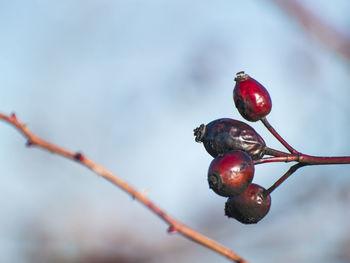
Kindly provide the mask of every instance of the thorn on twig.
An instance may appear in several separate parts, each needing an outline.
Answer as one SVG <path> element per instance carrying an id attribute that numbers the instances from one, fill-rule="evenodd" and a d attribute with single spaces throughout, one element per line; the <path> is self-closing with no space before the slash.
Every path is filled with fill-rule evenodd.
<path id="1" fill-rule="evenodd" d="M 83 162 L 85 158 L 83 154 L 79 152 L 77 152 L 76 154 L 75 152 L 74 158 L 76 161 Z"/>
<path id="2" fill-rule="evenodd" d="M 173 234 L 177 232 L 178 230 L 173 226 L 169 226 L 167 230 L 167 231 L 169 234 Z"/>
<path id="3" fill-rule="evenodd" d="M 26 145 L 28 147 L 30 147 L 34 145 L 35 143 L 33 141 L 29 140 L 27 140 Z"/>
<path id="4" fill-rule="evenodd" d="M 10 114 L 10 118 L 13 120 L 17 121 L 17 117 L 15 113 L 13 112 Z"/>
<path id="5" fill-rule="evenodd" d="M 206 126 L 203 124 L 201 124 L 201 125 L 193 130 L 194 131 L 195 141 L 198 142 L 202 142 L 202 140 L 205 134 L 206 130 Z"/>
<path id="6" fill-rule="evenodd" d="M 132 194 L 131 197 L 133 200 L 139 199 L 143 197 L 143 198 L 147 198 L 148 190 L 149 189 L 144 189 L 140 191 L 138 197 L 138 199 L 135 194 Z"/>

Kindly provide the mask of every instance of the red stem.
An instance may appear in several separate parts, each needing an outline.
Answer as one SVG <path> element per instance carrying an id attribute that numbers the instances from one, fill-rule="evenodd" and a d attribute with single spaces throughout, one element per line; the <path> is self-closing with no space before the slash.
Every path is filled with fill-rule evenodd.
<path id="1" fill-rule="evenodd" d="M 295 161 L 302 164 L 309 165 L 313 165 L 336 164 L 350 164 L 350 156 L 331 157 L 315 156 L 308 155 L 300 153 L 287 143 L 271 125 L 267 120 L 265 116 L 261 120 L 265 126 L 281 143 L 290 153 L 290 154 L 280 151 L 266 147 L 265 150 L 265 154 L 273 156 L 273 157 L 264 158 L 254 161 L 254 164 L 258 164 L 274 162 L 290 162 Z"/>
<path id="2" fill-rule="evenodd" d="M 290 154 L 289 156 L 282 156 L 274 157 L 262 158 L 254 161 L 255 166 L 257 164 L 269 163 L 274 162 L 287 162 L 298 161 L 298 157 L 299 156 Z"/>
<path id="3" fill-rule="evenodd" d="M 298 163 L 290 167 L 290 169 L 279 179 L 269 188 L 265 191 L 266 194 L 270 194 L 273 191 L 282 183 L 298 169 L 303 166 L 305 166 L 305 164 Z"/>
<path id="4" fill-rule="evenodd" d="M 298 154 L 298 151 L 297 151 L 285 141 L 271 125 L 267 120 L 266 117 L 263 117 L 261 120 L 264 125 L 273 135 L 290 153 L 294 154 Z"/>
<path id="5" fill-rule="evenodd" d="M 315 156 L 308 155 L 300 153 L 296 154 L 289 154 L 286 156 L 282 156 L 263 158 L 254 161 L 254 164 L 258 164 L 276 162 L 290 162 L 295 161 L 302 164 L 309 165 L 316 165 L 337 164 L 350 164 L 350 156 L 331 157 Z"/>
<path id="6" fill-rule="evenodd" d="M 264 152 L 265 155 L 269 155 L 277 157 L 289 156 L 291 154 L 287 153 L 277 150 L 267 147 L 265 147 Z"/>
<path id="7" fill-rule="evenodd" d="M 303 166 L 310 165 L 315 165 L 338 164 L 350 164 L 350 156 L 333 157 L 313 156 L 300 153 L 287 143 L 270 124 L 264 116 L 261 120 L 265 126 L 280 142 L 291 154 L 287 153 L 266 147 L 264 153 L 273 157 L 262 158 L 254 161 L 254 164 L 258 164 L 276 162 L 290 162 L 294 161 L 298 163 L 290 167 L 291 168 L 264 193 L 269 194 L 274 190 L 281 184 L 298 169 Z"/>
<path id="8" fill-rule="evenodd" d="M 329 157 L 312 156 L 304 154 L 300 154 L 299 156 L 299 160 L 297 160 L 301 163 L 313 165 L 332 164 L 350 164 L 350 156 Z"/>

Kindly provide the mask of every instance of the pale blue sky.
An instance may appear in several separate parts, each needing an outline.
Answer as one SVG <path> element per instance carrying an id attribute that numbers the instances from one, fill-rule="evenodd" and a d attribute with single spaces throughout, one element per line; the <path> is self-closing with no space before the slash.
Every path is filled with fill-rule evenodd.
<path id="1" fill-rule="evenodd" d="M 225 116 L 242 120 L 231 101 L 235 73 L 244 70 L 268 89 L 274 103 L 269 120 L 291 144 L 303 152 L 322 155 L 350 155 L 348 135 L 350 130 L 349 112 L 350 82 L 349 63 L 323 45 L 270 1 L 105 1 L 0 1 L 0 62 L 1 112 L 8 113 L 15 111 L 19 119 L 40 136 L 71 150 L 79 150 L 104 165 L 139 189 L 147 189 L 150 197 L 171 214 L 227 245 L 253 262 L 270 262 L 272 254 L 274 262 L 321 262 L 331 254 L 322 248 L 335 246 L 349 223 L 343 220 L 345 211 L 336 205 L 338 199 L 327 191 L 327 201 L 296 205 L 297 197 L 307 193 L 308 186 L 318 182 L 319 177 L 337 193 L 340 187 L 349 183 L 349 167 L 312 167 L 301 170 L 272 196 L 272 207 L 268 216 L 257 226 L 244 226 L 226 219 L 223 214 L 224 199 L 213 194 L 208 188 L 206 174 L 211 158 L 200 144 L 195 143 L 192 130 L 199 125 Z M 165 235 L 165 225 L 123 193 L 76 164 L 36 149 L 30 150 L 24 147 L 25 141 L 11 127 L 1 124 L 0 129 L 1 182 L 0 219 L 0 262 L 29 262 L 24 253 L 28 248 L 23 229 L 32 228 L 39 224 L 55 237 L 62 234 L 61 247 L 76 246 L 69 233 L 63 235 L 66 225 L 81 214 L 89 218 L 96 227 L 117 221 L 116 225 L 133 233 L 139 228 L 146 232 L 138 239 L 151 239 L 157 245 L 158 239 L 170 246 L 174 243 L 182 245 L 181 240 Z M 342 32 L 349 32 L 349 1 L 319 1 L 307 0 L 306 4 Z M 289 167 L 285 163 L 257 167 L 254 181 L 268 187 Z M 202 257 L 200 262 L 227 262 L 209 251 L 193 247 L 182 256 L 161 258 L 162 262 L 189 262 L 191 257 Z M 270 147 L 282 148 L 263 128 L 260 123 L 252 123 L 253 127 L 263 136 Z M 301 229 L 307 229 L 309 234 L 299 235 L 292 231 L 281 235 L 278 229 L 286 229 L 294 223 Z M 219 220 L 226 235 L 202 227 L 208 222 Z M 264 238 L 271 233 L 279 244 L 264 245 Z M 335 224 L 319 219 L 330 206 L 333 210 L 328 219 Z M 325 231 L 320 239 L 313 237 L 321 228 Z M 135 217 L 141 218 L 142 224 L 134 222 Z M 285 244 L 294 244 L 288 252 Z M 284 210 L 286 206 L 292 206 L 289 213 Z"/>

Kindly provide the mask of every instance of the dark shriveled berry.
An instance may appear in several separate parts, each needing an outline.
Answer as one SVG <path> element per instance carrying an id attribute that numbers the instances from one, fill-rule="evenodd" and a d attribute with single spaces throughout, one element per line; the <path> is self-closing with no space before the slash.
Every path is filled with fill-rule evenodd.
<path id="1" fill-rule="evenodd" d="M 242 117 L 249 121 L 257 121 L 269 114 L 272 108 L 272 104 L 270 96 L 268 92 L 265 87 L 255 80 L 248 75 L 243 72 L 239 72 L 235 78 L 236 84 L 233 91 L 233 96 L 235 105 Z"/>
<path id="2" fill-rule="evenodd" d="M 218 119 L 211 122 L 206 125 L 203 124 L 194 130 L 195 140 L 198 142 L 203 142 L 205 148 L 209 154 L 215 157 L 228 151 L 235 150 L 240 150 L 246 152 L 253 160 L 260 159 L 264 155 L 265 143 L 261 136 L 249 125 L 240 121 L 227 118 L 221 118 L 223 119 Z"/>
<path id="3" fill-rule="evenodd" d="M 208 182 L 210 187 L 213 191 L 219 195 L 227 197 L 239 195 L 244 192 L 249 185 L 253 179 L 254 175 L 254 164 L 252 160 L 249 155 L 242 151 L 234 150 L 218 156 L 211 162 L 208 172 Z"/>
<path id="4" fill-rule="evenodd" d="M 229 217 L 234 218 L 242 223 L 247 224 L 251 224 L 259 222 L 268 212 L 270 208 L 271 204 L 271 199 L 270 194 L 266 193 L 266 190 L 262 187 L 256 184 L 250 184 L 250 186 L 240 195 L 233 197 L 229 197 L 225 205 L 225 215 Z"/>

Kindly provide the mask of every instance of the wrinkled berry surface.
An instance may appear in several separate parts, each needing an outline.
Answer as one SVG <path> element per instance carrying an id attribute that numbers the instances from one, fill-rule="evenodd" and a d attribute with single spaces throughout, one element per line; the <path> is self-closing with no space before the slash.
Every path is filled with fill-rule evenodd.
<path id="1" fill-rule="evenodd" d="M 249 121 L 257 121 L 269 114 L 272 108 L 272 104 L 270 96 L 268 92 L 263 85 L 243 72 L 237 73 L 236 84 L 234 88 L 233 95 L 235 105 L 242 117 Z"/>
<path id="2" fill-rule="evenodd" d="M 253 179 L 254 173 L 254 165 L 252 160 L 249 155 L 242 151 L 234 150 L 218 156 L 211 162 L 208 172 L 208 182 L 210 187 L 213 191 L 219 195 L 227 197 L 234 196 L 238 195 L 244 192 L 249 185 Z"/>
<path id="3" fill-rule="evenodd" d="M 251 224 L 259 222 L 268 212 L 270 208 L 271 204 L 271 199 L 270 195 L 266 193 L 264 188 L 256 184 L 250 184 L 250 186 L 240 195 L 233 197 L 229 197 L 225 205 L 225 215 L 229 217 L 234 218 L 242 223 L 247 224 Z"/>
<path id="4" fill-rule="evenodd" d="M 261 136 L 250 126 L 243 122 L 237 120 L 226 118 L 221 118 L 213 121 L 206 125 L 202 125 L 194 131 L 196 137 L 196 141 L 200 141 L 203 142 L 205 148 L 209 154 L 215 157 L 228 151 L 235 150 L 240 150 L 246 152 L 254 160 L 261 158 L 264 154 L 265 147 L 265 143 Z"/>

